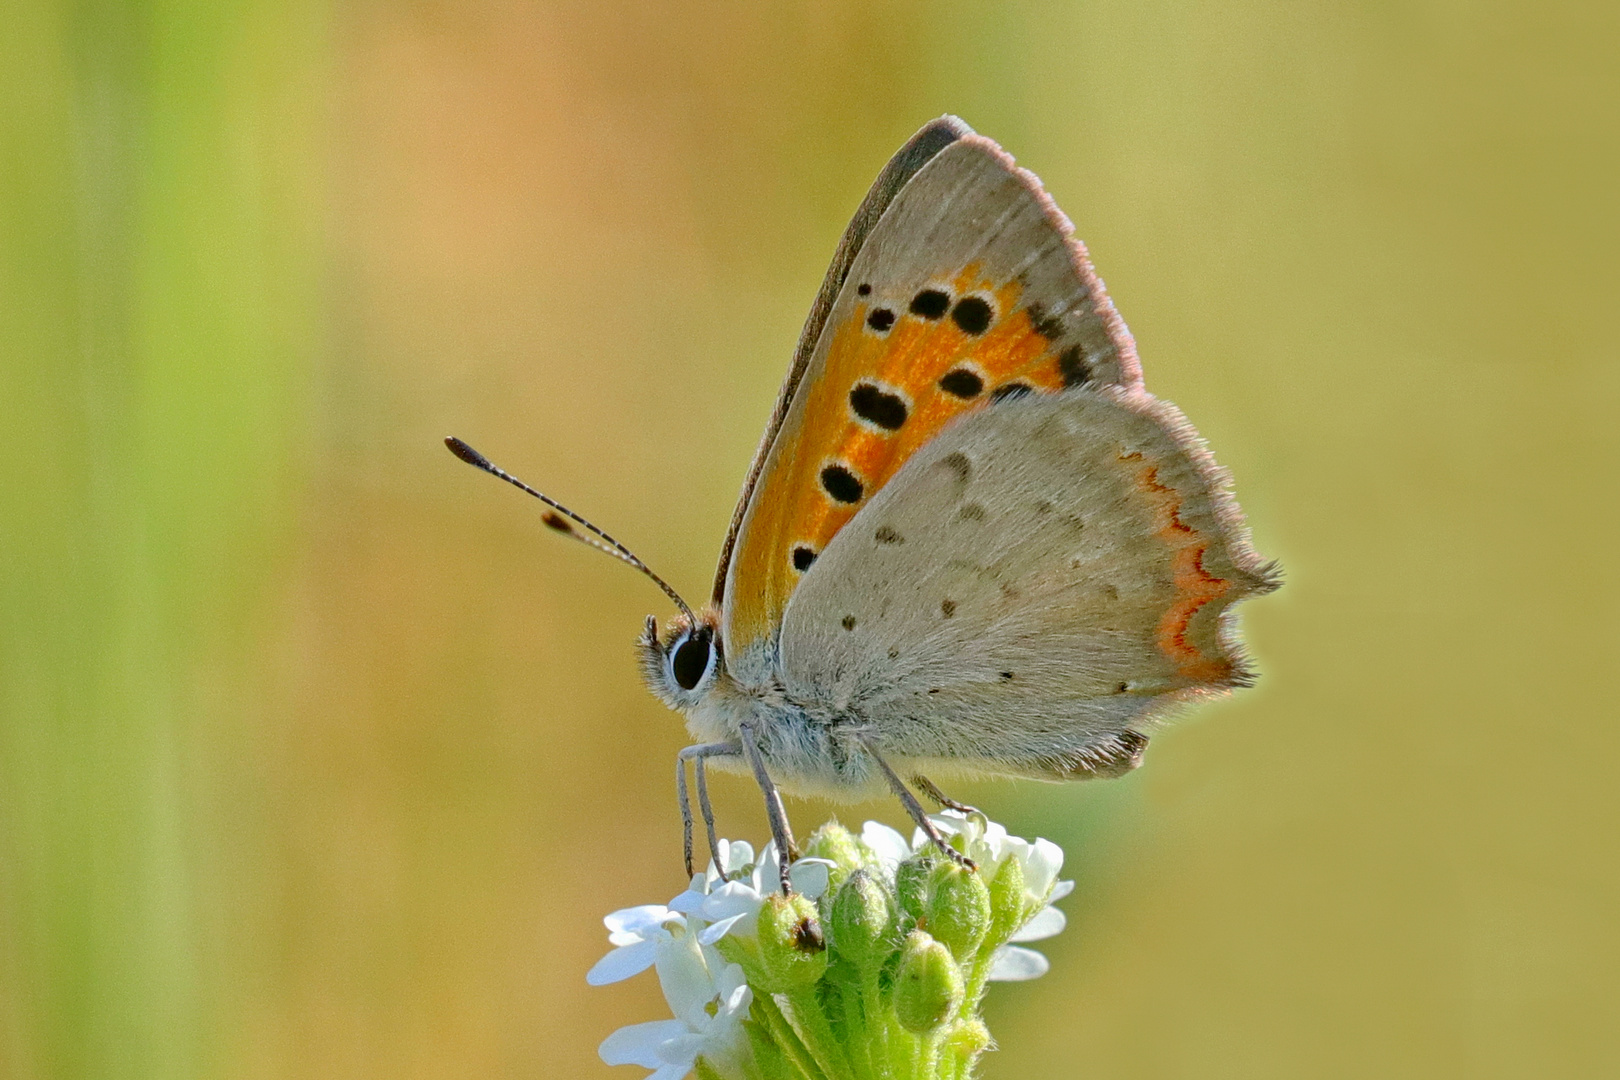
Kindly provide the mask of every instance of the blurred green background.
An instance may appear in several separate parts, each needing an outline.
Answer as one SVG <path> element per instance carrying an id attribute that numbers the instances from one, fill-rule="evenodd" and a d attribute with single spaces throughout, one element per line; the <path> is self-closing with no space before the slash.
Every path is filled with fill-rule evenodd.
<path id="1" fill-rule="evenodd" d="M 1620 8 L 1607 4 L 1182 2 L 753 4 L 151 2 L 5 0 L 0 18 L 0 417 L 8 446 L 0 510 L 0 1074 L 21 1078 L 611 1076 L 594 1047 L 613 1027 L 662 1014 L 654 979 L 588 990 L 608 909 L 669 897 L 681 885 L 671 766 L 683 729 L 640 688 L 630 642 L 659 595 L 625 568 L 547 536 L 534 506 L 450 458 L 438 440 L 454 432 L 619 534 L 688 595 L 700 595 L 802 319 L 845 220 L 890 152 L 926 118 L 957 111 L 1039 173 L 1077 225 L 1140 344 L 1149 387 L 1184 408 L 1233 471 L 1260 550 L 1286 565 L 1287 587 L 1242 611 L 1264 678 L 1157 738 L 1145 768 L 1123 781 L 1067 787 L 989 783 L 966 793 L 1015 830 L 1062 841 L 1080 884 L 1048 978 L 994 993 L 988 1078 L 1577 1077 L 1620 1075 L 1620 726 L 1616 722 L 1620 220 Z M 723 830 L 763 838 L 758 795 L 731 777 L 717 781 Z M 828 808 L 791 804 L 801 830 Z M 899 823 L 896 806 L 843 810 Z"/>

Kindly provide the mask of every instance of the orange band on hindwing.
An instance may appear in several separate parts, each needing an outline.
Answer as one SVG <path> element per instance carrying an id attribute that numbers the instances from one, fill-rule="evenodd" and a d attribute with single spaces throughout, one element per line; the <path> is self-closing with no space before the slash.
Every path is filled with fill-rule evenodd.
<path id="1" fill-rule="evenodd" d="M 1149 496 L 1154 508 L 1157 524 L 1155 535 L 1172 549 L 1172 579 L 1177 596 L 1161 617 L 1156 632 L 1156 645 L 1175 664 L 1180 675 L 1193 682 L 1216 683 L 1227 681 L 1232 672 L 1232 661 L 1224 658 L 1208 658 L 1187 639 L 1190 622 L 1201 608 L 1225 594 L 1231 585 L 1228 581 L 1210 574 L 1202 564 L 1210 543 L 1180 517 L 1182 498 L 1179 492 L 1159 482 L 1157 466 L 1145 462 L 1140 451 L 1120 455 L 1121 461 L 1143 462 L 1137 473 L 1137 486 Z"/>

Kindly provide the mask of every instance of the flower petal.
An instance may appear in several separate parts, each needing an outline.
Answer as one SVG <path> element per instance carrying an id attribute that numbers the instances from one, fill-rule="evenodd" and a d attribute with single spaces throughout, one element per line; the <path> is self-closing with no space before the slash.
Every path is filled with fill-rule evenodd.
<path id="1" fill-rule="evenodd" d="M 792 864 L 789 870 L 789 877 L 794 889 L 812 900 L 818 899 L 827 892 L 830 882 L 830 871 L 836 864 L 829 860 L 816 858 L 803 858 Z"/>
<path id="2" fill-rule="evenodd" d="M 669 910 L 685 915 L 692 915 L 699 912 L 703 903 L 707 898 L 707 893 L 694 888 L 690 888 L 675 896 L 669 903 Z"/>
<path id="3" fill-rule="evenodd" d="M 993 955 L 990 969 L 986 977 L 991 981 L 1024 981 L 1040 977 L 1049 970 L 1051 964 L 1043 954 L 1031 950 L 1009 945 L 1001 947 Z"/>
<path id="4" fill-rule="evenodd" d="M 780 865 L 774 838 L 764 846 L 755 862 L 751 877 L 751 883 L 755 891 L 763 895 L 777 888 L 780 880 Z"/>
<path id="5" fill-rule="evenodd" d="M 860 836 L 861 842 L 876 855 L 879 860 L 891 869 L 912 855 L 912 848 L 898 831 L 877 821 L 866 821 Z"/>
<path id="6" fill-rule="evenodd" d="M 695 1032 L 688 1032 L 667 1041 L 658 1048 L 662 1066 L 683 1066 L 690 1070 L 696 1057 L 706 1049 L 704 1036 Z"/>
<path id="7" fill-rule="evenodd" d="M 1017 931 L 1009 939 L 1014 942 L 1028 942 L 1049 938 L 1061 932 L 1066 927 L 1066 917 L 1062 911 L 1054 907 L 1048 906 L 1041 909 Z"/>
<path id="8" fill-rule="evenodd" d="M 717 997 L 714 981 L 698 941 L 691 935 L 661 945 L 657 952 L 655 965 L 661 989 L 672 1013 L 694 1029 L 708 1017 L 707 1006 Z"/>
<path id="9" fill-rule="evenodd" d="M 664 1064 L 658 1052 L 660 1046 L 671 1039 L 688 1034 L 688 1027 L 678 1020 L 668 1019 L 630 1025 L 614 1031 L 599 1046 L 599 1056 L 608 1065 L 632 1064 L 655 1070 Z"/>
<path id="10" fill-rule="evenodd" d="M 1062 880 L 1055 883 L 1047 902 L 1053 904 L 1067 896 L 1075 889 L 1075 882 L 1072 880 Z"/>
<path id="11" fill-rule="evenodd" d="M 647 1076 L 644 1080 L 682 1080 L 693 1070 L 693 1063 L 682 1063 L 664 1064 Z"/>
<path id="12" fill-rule="evenodd" d="M 723 876 L 729 877 L 755 861 L 755 852 L 753 847 L 748 841 L 736 841 L 720 840 L 720 852 L 724 859 Z"/>
<path id="13" fill-rule="evenodd" d="M 645 932 L 661 925 L 669 917 L 670 909 L 662 905 L 643 905 L 616 911 L 604 917 L 603 924 L 611 932 L 627 932 L 640 934 L 645 937 Z"/>
<path id="14" fill-rule="evenodd" d="M 1063 864 L 1064 853 L 1058 845 L 1043 838 L 1038 838 L 1034 842 L 1025 865 L 1025 877 L 1026 891 L 1038 898 L 1044 898 L 1052 886 Z"/>
<path id="15" fill-rule="evenodd" d="M 705 919 L 717 922 L 735 914 L 754 914 L 758 911 L 763 899 L 759 893 L 751 887 L 740 882 L 728 882 L 712 892 L 703 904 L 702 915 Z"/>
<path id="16" fill-rule="evenodd" d="M 698 937 L 699 943 L 705 946 L 712 945 L 719 940 L 741 920 L 746 917 L 746 913 L 739 912 L 705 927 Z"/>
<path id="17" fill-rule="evenodd" d="M 745 983 L 736 987 L 728 994 L 724 996 L 721 1002 L 721 1008 L 718 1016 L 722 1018 L 737 1017 L 746 1017 L 752 1001 L 752 988 Z"/>
<path id="18" fill-rule="evenodd" d="M 587 984 L 594 986 L 608 985 L 631 977 L 652 966 L 657 956 L 657 943 L 651 940 L 643 940 L 614 949 L 596 963 L 586 976 Z"/>

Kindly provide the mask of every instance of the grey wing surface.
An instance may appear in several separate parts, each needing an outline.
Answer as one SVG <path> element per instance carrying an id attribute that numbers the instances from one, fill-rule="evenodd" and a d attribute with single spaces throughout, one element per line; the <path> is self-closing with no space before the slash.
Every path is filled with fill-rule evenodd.
<path id="1" fill-rule="evenodd" d="M 958 419 L 918 452 L 836 537 L 801 583 L 787 606 L 781 637 L 781 663 L 786 692 L 825 721 L 863 724 L 887 753 L 929 768 L 1054 778 L 1116 774 L 1138 763 L 1145 722 L 1168 701 L 1248 681 L 1231 620 L 1231 604 L 1275 586 L 1270 569 L 1254 554 L 1222 475 L 1178 411 L 1141 390 L 1103 387 L 1018 397 Z"/>

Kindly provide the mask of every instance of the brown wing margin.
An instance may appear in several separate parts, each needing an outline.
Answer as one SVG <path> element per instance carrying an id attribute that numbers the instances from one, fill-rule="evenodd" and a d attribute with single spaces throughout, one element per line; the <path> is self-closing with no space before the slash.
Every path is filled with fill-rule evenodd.
<path id="1" fill-rule="evenodd" d="M 938 154 L 957 140 L 975 134 L 971 128 L 957 117 L 946 115 L 926 124 L 891 158 L 872 186 L 843 235 L 826 276 L 810 310 L 786 378 L 746 478 L 721 551 L 713 589 L 714 604 L 722 604 L 729 565 L 751 495 L 804 374 L 810 362 L 831 309 L 842 288 L 853 261 L 880 218 L 905 184 Z"/>

